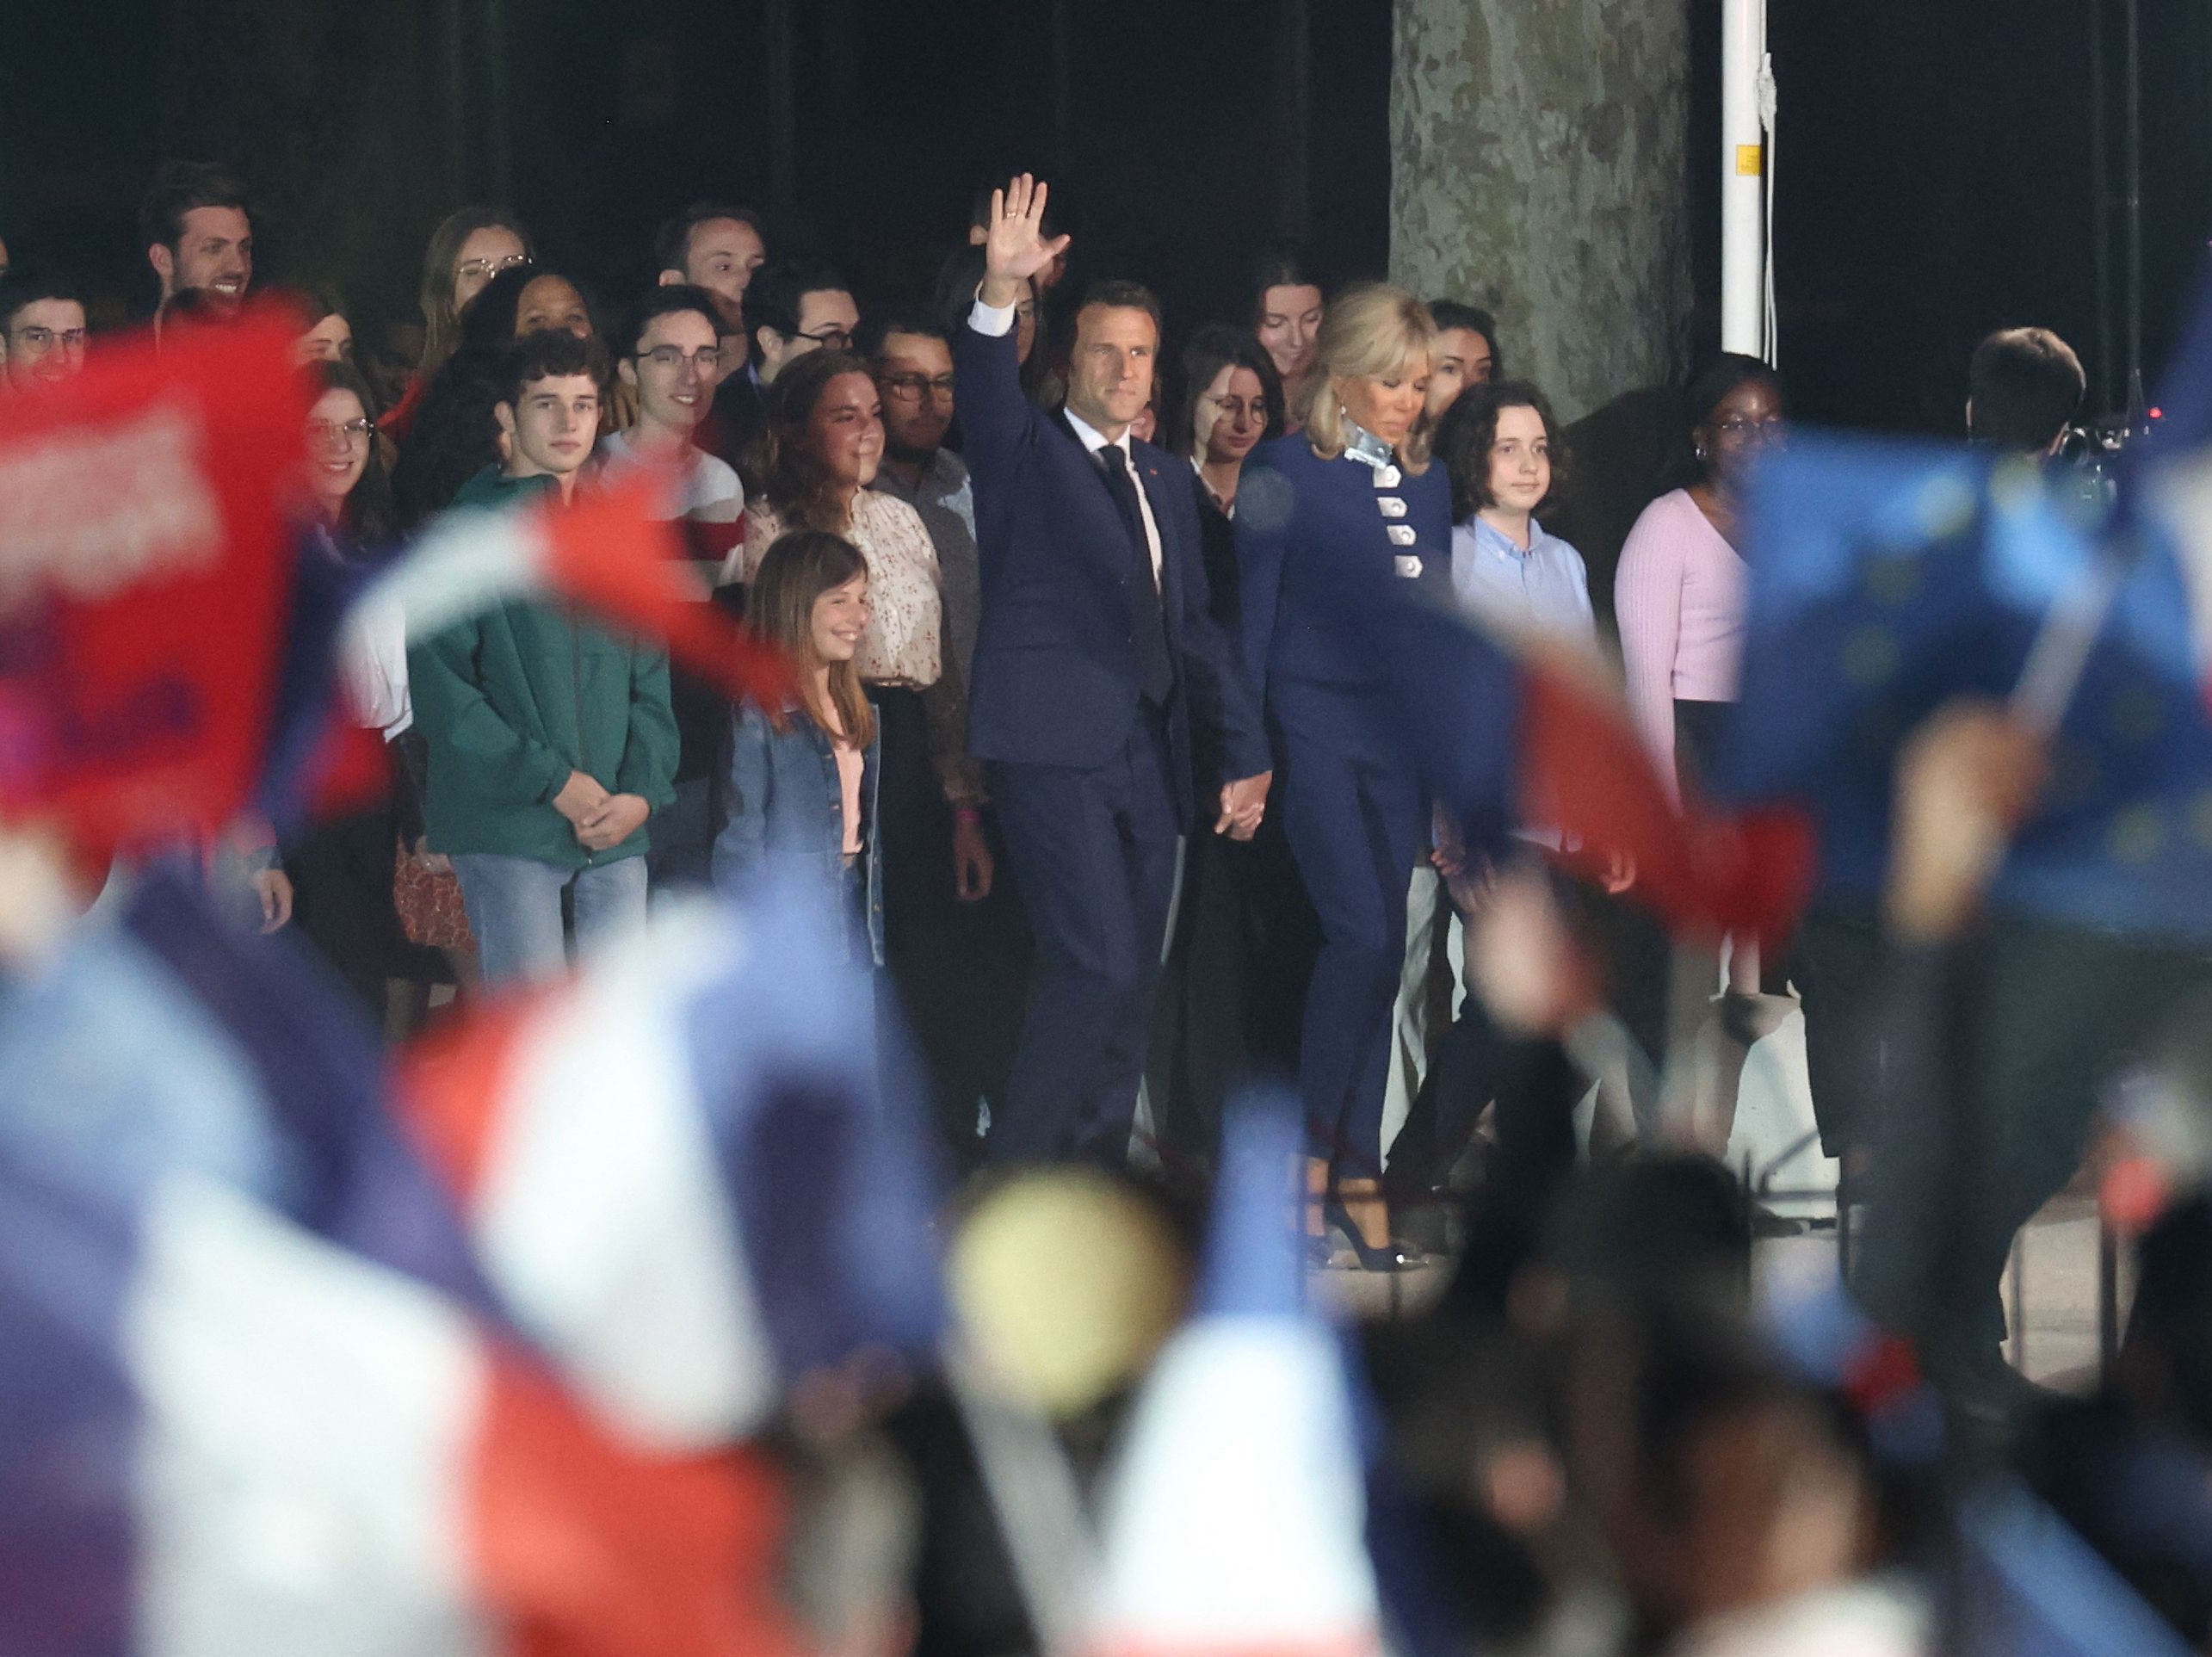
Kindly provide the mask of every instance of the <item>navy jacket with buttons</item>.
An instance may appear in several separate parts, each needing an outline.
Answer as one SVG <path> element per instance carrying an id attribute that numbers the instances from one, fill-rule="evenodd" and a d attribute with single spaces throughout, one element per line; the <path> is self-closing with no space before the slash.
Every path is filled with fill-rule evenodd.
<path id="1" fill-rule="evenodd" d="M 1186 465 L 1152 445 L 1133 441 L 1131 456 L 1161 538 L 1160 600 L 1138 584 L 1147 578 L 1096 462 L 1062 417 L 1038 409 L 1022 392 L 1014 333 L 993 337 L 965 325 L 956 331 L 959 411 L 973 489 L 982 603 L 970 691 L 970 751 L 985 760 L 1089 769 L 1108 764 L 1122 751 L 1139 716 L 1141 683 L 1133 605 L 1159 602 L 1177 684 L 1165 711 L 1178 778 L 1190 778 L 1193 727 L 1219 738 L 1207 751 L 1220 757 L 1220 776 L 1196 779 L 1208 788 L 1268 770 L 1268 752 L 1253 695 L 1209 611 L 1197 516 Z M 1176 807 L 1187 827 L 1193 811 L 1192 788 L 1179 785 Z"/>
<path id="2" fill-rule="evenodd" d="M 1412 579 L 1443 604 L 1452 604 L 1450 497 L 1447 472 L 1441 461 L 1384 487 L 1372 467 L 1353 458 L 1320 459 L 1302 434 L 1270 440 L 1253 451 L 1240 478 L 1234 529 L 1240 580 L 1242 651 L 1246 673 L 1268 707 L 1294 698 L 1311 729 L 1314 714 L 1344 744 L 1365 747 L 1387 738 L 1392 728 L 1385 678 L 1370 644 L 1344 622 L 1346 579 Z M 1393 522 L 1412 529 L 1412 545 L 1398 545 L 1388 532 Z M 1386 517 L 1381 500 L 1403 501 L 1403 517 Z M 1399 574 L 1402 556 L 1418 560 L 1418 575 Z"/>

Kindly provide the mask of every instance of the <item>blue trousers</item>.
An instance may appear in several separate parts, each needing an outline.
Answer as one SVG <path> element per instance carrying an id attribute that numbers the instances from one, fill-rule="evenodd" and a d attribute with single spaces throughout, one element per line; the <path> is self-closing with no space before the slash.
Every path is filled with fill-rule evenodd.
<path id="1" fill-rule="evenodd" d="M 1300 1057 L 1300 1084 L 1307 1114 L 1310 1155 L 1327 1159 L 1337 1178 L 1378 1178 L 1382 1168 L 1381 1128 L 1393 1010 L 1403 964 L 1409 878 L 1424 842 L 1425 808 L 1418 780 L 1386 752 L 1348 744 L 1296 706 L 1277 706 L 1282 739 L 1284 827 L 1320 927 L 1322 941 L 1307 993 Z"/>
<path id="2" fill-rule="evenodd" d="M 647 910 L 647 865 L 642 855 L 583 869 L 572 869 L 520 856 L 490 854 L 456 854 L 451 858 L 479 950 L 481 975 L 486 985 L 542 980 L 558 975 L 569 963 L 562 904 L 564 892 L 572 891 L 576 941 L 579 953 L 590 951 L 606 935 L 643 920 Z"/>
<path id="3" fill-rule="evenodd" d="M 992 1121 L 986 1153 L 993 1163 L 1078 1159 L 1119 1166 L 1125 1159 L 1146 1052 L 1171 897 L 1179 828 L 1165 733 L 1150 714 L 1141 713 L 1124 751 L 1103 767 L 1080 768 L 994 763 L 990 780 L 1013 872 L 1035 940 L 1029 999 L 1001 1114 Z"/>

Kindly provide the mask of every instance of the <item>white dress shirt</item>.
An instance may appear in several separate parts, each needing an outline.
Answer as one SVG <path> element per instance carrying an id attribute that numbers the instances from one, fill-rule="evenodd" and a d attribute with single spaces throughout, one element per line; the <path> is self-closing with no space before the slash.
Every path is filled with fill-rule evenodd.
<path id="1" fill-rule="evenodd" d="M 1100 450 L 1111 446 L 1119 449 L 1129 479 L 1135 486 L 1157 590 L 1161 578 L 1163 559 L 1162 539 L 1140 473 L 1135 466 L 1129 433 L 1126 428 L 1117 439 L 1109 440 L 1072 410 L 1063 410 L 1066 420 L 1096 463 Z M 985 337 L 1001 337 L 1012 329 L 1016 316 L 1016 306 L 995 307 L 986 304 L 979 296 L 970 314 L 970 325 Z"/>

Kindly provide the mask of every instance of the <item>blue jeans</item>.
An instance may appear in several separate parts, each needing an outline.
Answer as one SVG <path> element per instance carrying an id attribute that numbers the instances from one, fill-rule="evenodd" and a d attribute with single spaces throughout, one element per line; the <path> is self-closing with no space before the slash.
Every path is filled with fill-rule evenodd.
<path id="1" fill-rule="evenodd" d="M 569 961 L 561 906 L 564 890 L 572 890 L 575 937 L 579 954 L 590 952 L 607 936 L 646 919 L 648 872 L 644 856 L 634 856 L 602 865 L 574 869 L 512 855 L 457 854 L 451 857 L 479 951 L 482 980 L 488 985 L 547 979 L 565 971 Z"/>

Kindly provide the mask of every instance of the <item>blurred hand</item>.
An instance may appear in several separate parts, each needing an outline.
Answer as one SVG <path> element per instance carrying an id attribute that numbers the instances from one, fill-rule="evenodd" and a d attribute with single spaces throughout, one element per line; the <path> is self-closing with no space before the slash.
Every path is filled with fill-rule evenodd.
<path id="1" fill-rule="evenodd" d="M 1220 796 L 1220 813 L 1214 832 L 1240 842 L 1251 841 L 1263 820 L 1272 775 L 1270 770 L 1224 784 Z"/>
<path id="2" fill-rule="evenodd" d="M 1557 1036 L 1568 1029 L 1594 1005 L 1593 975 L 1559 907 L 1548 877 L 1540 868 L 1518 865 L 1489 873 L 1479 904 L 1467 912 L 1466 956 L 1471 986 L 1501 1024 L 1535 1036 Z"/>
<path id="3" fill-rule="evenodd" d="M 995 877 L 995 863 L 979 820 L 955 814 L 952 839 L 956 896 L 961 902 L 977 902 L 989 896 Z"/>
<path id="4" fill-rule="evenodd" d="M 261 906 L 263 917 L 262 932 L 265 935 L 278 931 L 291 921 L 293 905 L 293 887 L 282 868 L 272 868 L 253 873 L 251 883 Z"/>
<path id="5" fill-rule="evenodd" d="M 2048 780 L 2048 757 L 2042 739 L 1995 703 L 1962 698 L 1937 711 L 1909 738 L 1898 759 L 1886 918 L 1895 932 L 1916 942 L 1941 942 L 1955 937 L 1974 914 L 2019 825 L 2036 802 Z"/>
<path id="6" fill-rule="evenodd" d="M 984 304 L 1000 310 L 1016 304 L 1020 295 L 1020 284 L 1045 269 L 1065 251 L 1072 238 L 1066 234 L 1047 241 L 1041 229 L 1048 187 L 1025 173 L 1013 179 L 1004 190 L 993 190 L 986 239 L 986 272 L 979 295 Z"/>
<path id="7" fill-rule="evenodd" d="M 1625 852 L 1616 850 L 1607 853 L 1606 865 L 1598 882 L 1608 896 L 1620 896 L 1634 886 L 1636 876 L 1636 865 L 1634 858 Z"/>
<path id="8" fill-rule="evenodd" d="M 590 850 L 606 850 L 621 844 L 646 823 L 651 809 L 643 797 L 627 793 L 608 795 L 600 805 L 575 825 L 577 839 Z"/>

